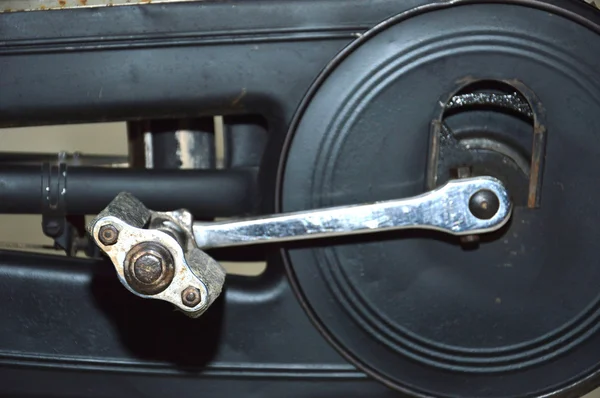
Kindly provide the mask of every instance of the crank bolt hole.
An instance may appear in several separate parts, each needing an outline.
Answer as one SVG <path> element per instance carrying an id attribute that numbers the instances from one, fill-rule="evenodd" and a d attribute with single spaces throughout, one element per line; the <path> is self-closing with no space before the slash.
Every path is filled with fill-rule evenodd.
<path id="1" fill-rule="evenodd" d="M 499 199 L 496 194 L 489 190 L 480 190 L 471 196 L 469 203 L 469 209 L 474 216 L 480 219 L 484 219 L 485 220 L 490 219 L 498 212 L 500 205 Z"/>

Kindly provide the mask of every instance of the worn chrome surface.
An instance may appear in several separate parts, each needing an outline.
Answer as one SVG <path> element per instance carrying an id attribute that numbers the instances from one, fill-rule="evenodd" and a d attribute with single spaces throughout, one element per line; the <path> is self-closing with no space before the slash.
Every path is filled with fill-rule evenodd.
<path id="1" fill-rule="evenodd" d="M 437 189 L 416 197 L 361 205 L 346 206 L 233 221 L 202 223 L 194 222 L 193 231 L 198 246 L 203 249 L 218 247 L 236 246 L 272 242 L 278 242 L 371 233 L 412 228 L 436 230 L 455 235 L 472 235 L 486 233 L 499 229 L 508 221 L 512 207 L 507 191 L 500 181 L 491 177 L 477 177 L 451 181 Z M 480 190 L 490 190 L 498 196 L 500 204 L 498 211 L 493 217 L 487 220 L 478 219 L 469 211 L 469 198 Z"/>
<path id="2" fill-rule="evenodd" d="M 110 258 L 122 284 L 133 293 L 141 297 L 164 300 L 172 304 L 189 316 L 195 318 L 204 313 L 220 294 L 225 280 L 226 272 L 220 264 L 198 248 L 192 235 L 192 215 L 183 209 L 170 212 L 155 212 L 148 209 L 138 200 L 128 193 L 121 193 L 88 226 L 88 230 L 96 243 Z M 141 245 L 158 245 L 168 252 L 174 270 L 169 270 L 168 281 L 165 288 L 153 294 L 145 294 L 128 282 L 128 259 L 132 251 Z M 100 231 L 108 225 L 115 227 L 118 231 L 118 238 L 114 244 L 105 245 L 100 238 Z M 191 305 L 184 298 L 183 292 L 191 288 L 198 292 L 200 297 Z"/>
<path id="3" fill-rule="evenodd" d="M 195 1 L 203 1 L 201 0 L 0 0 L 0 12 L 31 11 L 78 8 L 85 7 L 116 6 L 127 5 L 141 5 L 159 3 L 186 2 Z"/>

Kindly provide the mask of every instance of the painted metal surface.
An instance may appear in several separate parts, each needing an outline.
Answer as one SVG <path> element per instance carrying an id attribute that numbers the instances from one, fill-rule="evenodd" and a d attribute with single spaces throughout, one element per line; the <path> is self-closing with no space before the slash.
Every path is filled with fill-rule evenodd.
<path id="1" fill-rule="evenodd" d="M 71 9 L 72 8 L 109 6 L 132 5 L 139 5 L 157 3 L 184 2 L 185 1 L 201 1 L 199 0 L 0 0 L 0 13 L 5 12 L 28 11 Z"/>
<path id="2" fill-rule="evenodd" d="M 85 7 L 117 6 L 126 5 L 139 5 L 159 3 L 185 2 L 198 1 L 205 1 L 203 0 L 0 0 L 0 13 L 7 12 L 28 11 L 55 10 Z M 600 9 L 600 0 L 581 0 L 594 5 Z"/>

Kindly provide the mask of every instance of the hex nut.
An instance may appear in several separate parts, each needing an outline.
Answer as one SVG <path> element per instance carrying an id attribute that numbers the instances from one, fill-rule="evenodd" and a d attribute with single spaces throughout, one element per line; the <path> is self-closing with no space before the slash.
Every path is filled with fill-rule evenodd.
<path id="1" fill-rule="evenodd" d="M 199 289 L 193 286 L 189 286 L 183 290 L 181 295 L 183 304 L 188 307 L 194 307 L 198 305 L 201 301 L 201 294 Z"/>
<path id="2" fill-rule="evenodd" d="M 110 246 L 116 244 L 118 240 L 119 230 L 113 225 L 109 224 L 101 227 L 98 233 L 98 238 L 102 244 L 106 246 Z"/>
<path id="3" fill-rule="evenodd" d="M 147 295 L 152 295 L 157 294 L 165 290 L 173 280 L 175 272 L 173 257 L 168 249 L 160 243 L 152 242 L 141 242 L 131 248 L 125 257 L 124 266 L 124 273 L 126 281 L 132 289 L 139 293 Z"/>

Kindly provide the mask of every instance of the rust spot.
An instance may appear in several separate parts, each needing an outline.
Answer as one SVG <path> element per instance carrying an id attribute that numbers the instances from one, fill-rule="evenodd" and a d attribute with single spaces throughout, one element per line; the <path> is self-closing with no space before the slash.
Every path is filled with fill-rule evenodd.
<path id="1" fill-rule="evenodd" d="M 530 174 L 530 188 L 528 194 L 528 208 L 535 208 L 537 200 L 537 182 L 535 177 L 539 174 L 539 162 L 532 161 L 532 166 Z"/>
<path id="2" fill-rule="evenodd" d="M 66 0 L 58 0 L 58 2 L 60 6 L 61 7 L 65 7 L 67 5 Z"/>
<path id="3" fill-rule="evenodd" d="M 544 162 L 545 150 L 546 128 L 536 120 L 534 126 L 533 148 L 532 153 L 530 173 L 528 197 L 528 207 L 533 209 L 539 207 L 540 201 L 540 196 L 539 188 L 541 187 L 542 173 Z"/>
<path id="4" fill-rule="evenodd" d="M 536 121 L 534 128 L 534 134 L 542 134 L 546 132 L 546 130 L 545 126 L 541 125 L 537 122 Z"/>
<path id="5" fill-rule="evenodd" d="M 87 4 L 87 0 L 79 0 L 79 2 L 82 6 L 86 6 Z"/>
<path id="6" fill-rule="evenodd" d="M 233 106 L 237 105 L 245 96 L 246 94 L 246 90 L 247 89 L 243 88 L 238 96 L 232 101 L 231 105 Z"/>
<path id="7" fill-rule="evenodd" d="M 521 86 L 522 84 L 520 80 L 516 79 L 505 79 L 507 80 L 502 80 L 506 83 L 513 86 Z"/>
<path id="8" fill-rule="evenodd" d="M 38 8 L 41 10 L 45 10 L 48 8 L 44 5 L 42 5 Z"/>

